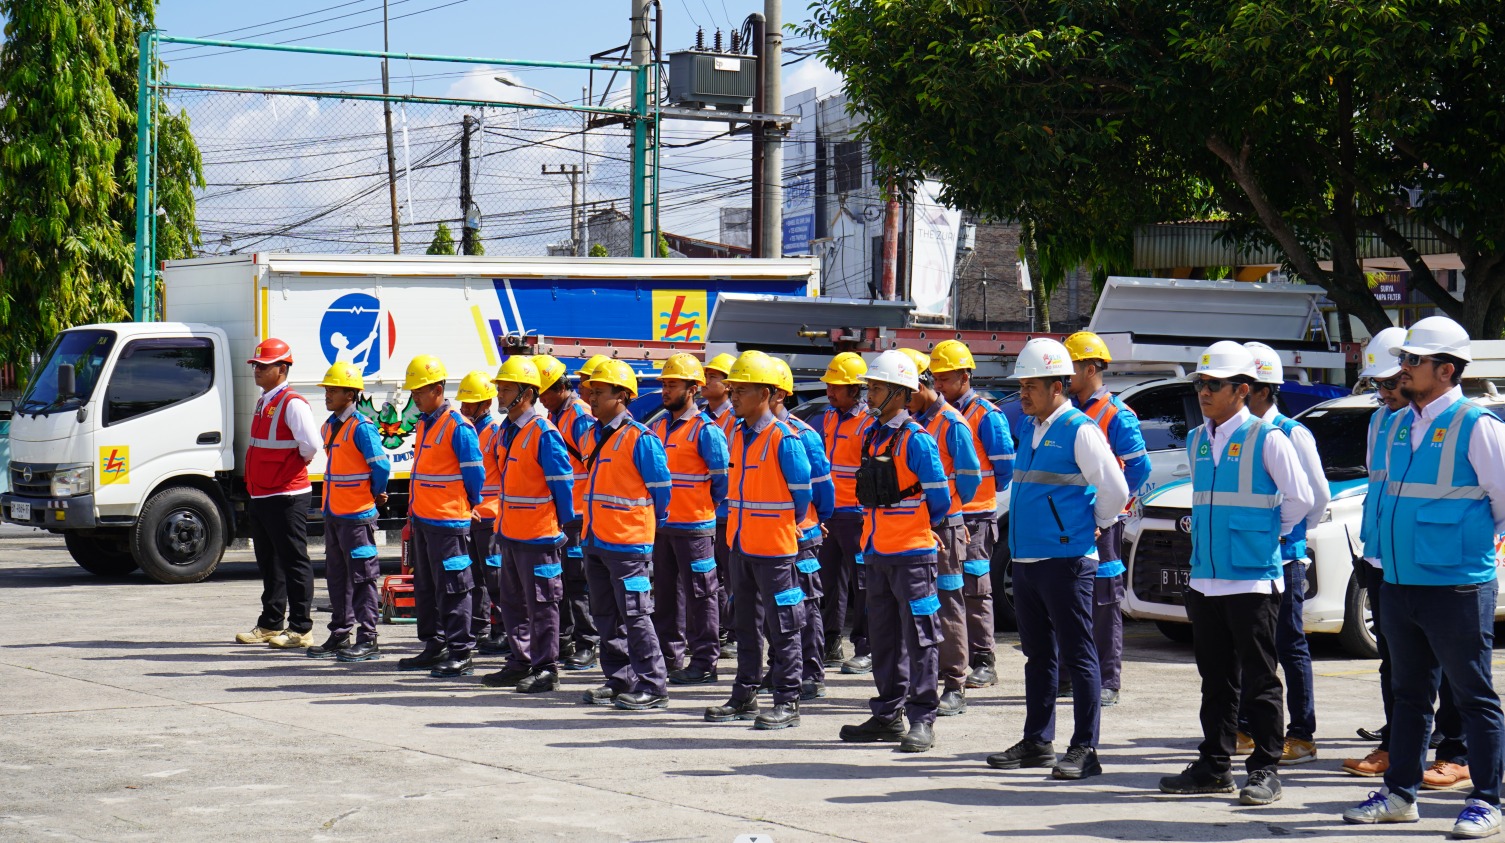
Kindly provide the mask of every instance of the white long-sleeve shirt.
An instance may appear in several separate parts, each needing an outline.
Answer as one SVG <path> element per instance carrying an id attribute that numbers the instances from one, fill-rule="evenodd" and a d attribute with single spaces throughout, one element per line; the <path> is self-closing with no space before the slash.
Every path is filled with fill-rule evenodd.
<path id="1" fill-rule="evenodd" d="M 322 446 L 320 431 L 320 424 L 316 421 L 311 408 L 307 401 L 291 400 L 283 408 L 282 418 L 286 420 L 293 437 L 297 441 L 299 454 L 306 463 L 312 460 Z M 288 388 L 288 383 L 284 383 L 262 394 L 256 405 L 255 412 L 258 416 L 268 403 L 284 390 Z M 294 492 L 269 495 L 251 495 L 255 499 L 266 498 L 284 495 L 311 494 L 311 487 Z"/>
<path id="2" fill-rule="evenodd" d="M 1312 508 L 1314 495 L 1295 449 L 1285 434 L 1277 429 L 1265 434 L 1262 464 L 1282 495 L 1280 532 L 1283 536 L 1305 519 Z M 1189 584 L 1192 589 L 1206 596 L 1221 596 L 1250 593 L 1269 594 L 1283 591 L 1284 579 L 1264 580 L 1235 580 L 1193 577 Z M 1235 415 L 1220 425 L 1214 425 L 1209 419 L 1206 425 L 1212 459 L 1217 466 L 1230 437 L 1252 416 L 1246 408 L 1242 408 Z"/>
<path id="3" fill-rule="evenodd" d="M 1331 493 L 1313 435 L 1305 426 L 1297 426 L 1288 437 L 1293 447 L 1313 493 L 1313 502 L 1312 507 L 1306 518 L 1307 529 L 1315 528 L 1320 522 L 1331 499 Z M 1278 413 L 1274 405 L 1261 417 L 1262 421 L 1273 424 L 1273 420 Z"/>
<path id="4" fill-rule="evenodd" d="M 1094 518 L 1098 527 L 1105 529 L 1113 525 L 1129 500 L 1130 494 L 1117 460 L 1100 428 L 1095 424 L 1084 424 L 1078 427 L 1073 451 L 1075 460 L 1084 479 L 1095 488 Z M 1068 401 L 1059 406 L 1043 423 L 1031 416 L 1030 420 L 1034 427 L 1032 441 L 1034 447 L 1038 448 L 1048 429 L 1073 406 Z M 1041 560 L 1033 558 L 1012 560 L 1016 563 L 1029 563 Z M 1097 560 L 1098 554 L 1095 547 L 1086 557 Z"/>

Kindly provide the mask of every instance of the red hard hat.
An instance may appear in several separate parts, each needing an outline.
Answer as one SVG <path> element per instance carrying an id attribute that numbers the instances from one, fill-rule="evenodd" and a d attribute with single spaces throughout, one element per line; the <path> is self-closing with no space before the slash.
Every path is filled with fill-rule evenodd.
<path id="1" fill-rule="evenodd" d="M 289 345 L 284 341 L 269 336 L 256 347 L 251 358 L 248 363 L 270 364 L 278 362 L 293 363 L 293 359 Z"/>

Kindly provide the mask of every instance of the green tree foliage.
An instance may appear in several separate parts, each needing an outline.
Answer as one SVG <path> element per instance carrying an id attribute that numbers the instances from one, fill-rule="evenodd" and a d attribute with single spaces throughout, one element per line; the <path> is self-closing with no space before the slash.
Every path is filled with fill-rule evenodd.
<path id="1" fill-rule="evenodd" d="M 429 255 L 456 255 L 455 244 L 451 231 L 445 222 L 440 222 L 426 252 Z"/>
<path id="2" fill-rule="evenodd" d="M 662 258 L 666 258 L 670 256 L 671 250 L 669 243 L 664 235 L 659 233 L 657 243 L 657 257 Z"/>
<path id="3" fill-rule="evenodd" d="M 1230 218 L 1235 237 L 1279 247 L 1289 267 L 1375 331 L 1389 324 L 1359 261 L 1359 247 L 1378 238 L 1408 260 L 1416 287 L 1478 336 L 1498 337 L 1505 319 L 1505 109 L 1497 90 L 1505 49 L 1505 5 L 1491 0 L 1244 0 L 1121 0 L 1109 4 L 1069 0 L 816 0 L 805 33 L 828 40 L 827 63 L 845 75 L 854 107 L 867 116 L 866 134 L 879 167 L 942 179 L 953 202 L 998 217 L 1032 222 L 1044 279 L 1078 261 L 1126 266 L 1134 225 L 1215 213 Z M 1463 301 L 1452 299 L 1419 257 L 1428 240 L 1460 255 L 1468 281 Z M 1426 199 L 1414 207 L 1408 189 Z"/>
<path id="4" fill-rule="evenodd" d="M 465 246 L 464 253 L 470 255 L 480 256 L 485 254 L 484 244 L 481 238 L 481 233 L 479 229 L 471 229 L 467 228 L 462 231 L 462 236 Z"/>
<path id="5" fill-rule="evenodd" d="M 591 246 L 589 250 L 589 257 L 598 258 L 610 257 L 608 251 L 605 245 L 600 243 L 598 243 Z"/>
<path id="6" fill-rule="evenodd" d="M 21 362 L 46 345 L 57 331 L 75 324 L 129 318 L 133 279 L 138 34 L 153 23 L 153 0 L 0 0 L 0 15 L 6 19 L 5 42 L 0 51 L 0 252 L 4 267 L 0 289 L 0 359 Z M 158 113 L 159 179 L 158 258 L 188 257 L 200 240 L 194 217 L 193 187 L 202 185 L 202 165 L 185 116 L 163 110 Z"/>

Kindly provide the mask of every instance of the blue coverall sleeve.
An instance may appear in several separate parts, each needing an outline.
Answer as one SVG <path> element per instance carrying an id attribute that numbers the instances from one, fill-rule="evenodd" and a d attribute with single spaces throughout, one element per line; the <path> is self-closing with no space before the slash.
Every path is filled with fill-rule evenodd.
<path id="1" fill-rule="evenodd" d="M 984 450 L 993 466 L 996 487 L 1001 490 L 1008 486 L 1011 481 L 1014 470 L 1014 450 L 1013 437 L 1010 431 L 1006 416 L 1000 412 L 988 412 L 983 415 L 978 432 L 983 444 Z"/>
<path id="2" fill-rule="evenodd" d="M 936 524 L 944 520 L 949 514 L 951 501 L 949 484 L 942 465 L 936 440 L 927 432 L 922 430 L 911 433 L 907 448 L 907 462 L 911 471 L 919 478 L 932 524 Z"/>
<path id="3" fill-rule="evenodd" d="M 479 505 L 482 501 L 482 490 L 485 479 L 485 468 L 477 434 L 474 428 L 467 424 L 456 423 L 450 437 L 454 453 L 458 460 L 464 485 L 469 502 L 472 507 Z"/>
<path id="4" fill-rule="evenodd" d="M 811 502 L 811 468 L 805 445 L 798 435 L 782 437 L 779 447 L 778 457 L 783 476 L 790 490 L 797 522 L 807 511 Z"/>
<path id="5" fill-rule="evenodd" d="M 653 500 L 656 522 L 661 523 L 668 517 L 672 484 L 668 467 L 666 453 L 660 440 L 649 431 L 649 435 L 639 436 L 634 451 L 634 462 Z"/>
<path id="6" fill-rule="evenodd" d="M 816 509 L 818 519 L 823 523 L 833 515 L 835 506 L 835 489 L 829 461 L 825 453 L 822 437 L 814 429 L 803 429 L 799 432 L 810 466 L 812 500 Z"/>
<path id="7" fill-rule="evenodd" d="M 960 499 L 964 504 L 973 500 L 981 483 L 981 470 L 971 430 L 965 422 L 950 422 L 946 426 L 947 447 L 952 457 L 955 476 L 954 482 Z"/>
<path id="8" fill-rule="evenodd" d="M 555 429 L 550 428 L 546 430 L 540 440 L 538 452 L 541 466 L 544 472 L 546 483 L 552 495 L 559 523 L 566 524 L 575 519 L 573 507 L 573 471 L 562 435 Z"/>
<path id="9" fill-rule="evenodd" d="M 1136 495 L 1150 476 L 1151 467 L 1137 417 L 1124 407 L 1115 415 L 1110 426 L 1111 435 L 1110 444 L 1115 455 L 1124 462 L 1124 475 L 1131 495 Z"/>
<path id="10" fill-rule="evenodd" d="M 571 425 L 571 440 L 576 443 L 582 443 L 586 435 L 596 424 L 596 420 L 591 416 L 587 414 L 580 414 L 576 416 Z M 588 455 L 582 453 L 582 459 Z"/>
<path id="11" fill-rule="evenodd" d="M 373 495 L 385 493 L 387 487 L 391 470 L 391 461 L 381 444 L 379 433 L 375 424 L 360 424 L 352 435 L 358 449 L 364 457 L 371 473 L 370 480 L 370 487 Z"/>
<path id="12" fill-rule="evenodd" d="M 710 489 L 713 503 L 719 505 L 726 497 L 728 489 L 729 450 L 725 435 L 714 423 L 706 423 L 702 425 L 697 445 L 698 453 L 706 465 L 710 476 Z"/>

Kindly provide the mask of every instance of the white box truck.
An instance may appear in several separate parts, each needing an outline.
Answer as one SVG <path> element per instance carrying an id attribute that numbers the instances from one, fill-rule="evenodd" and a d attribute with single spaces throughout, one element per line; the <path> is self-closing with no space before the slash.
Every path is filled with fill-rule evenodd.
<path id="1" fill-rule="evenodd" d="M 397 527 L 405 517 L 412 428 L 401 386 L 407 361 L 419 354 L 436 354 L 447 364 L 452 391 L 465 371 L 498 367 L 507 335 L 701 343 L 717 297 L 726 292 L 807 296 L 818 293 L 816 268 L 807 260 L 541 259 L 260 254 L 169 262 L 164 270 L 166 322 L 80 325 L 59 334 L 36 368 L 11 423 L 10 491 L 0 496 L 3 520 L 62 533 L 77 564 L 98 575 L 121 576 L 138 568 L 161 582 L 194 582 L 211 574 L 229 543 L 248 534 L 242 476 L 251 413 L 259 394 L 246 361 L 259 340 L 275 335 L 292 345 L 291 381 L 323 418 L 321 375 L 337 359 L 363 366 L 369 399 L 362 409 L 377 417 L 394 464 L 392 496 L 381 526 Z M 319 495 L 323 455 L 308 468 Z"/>

